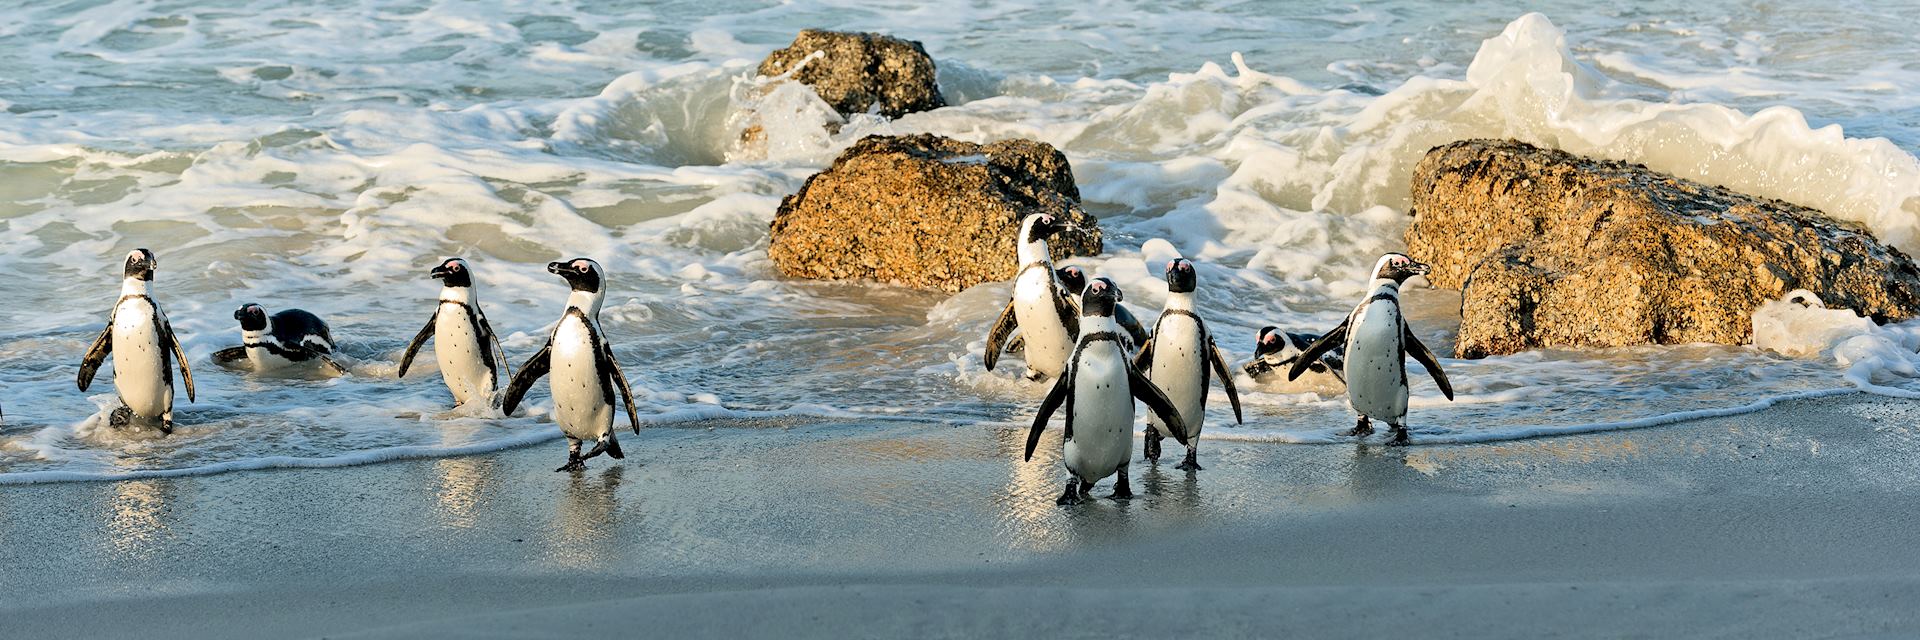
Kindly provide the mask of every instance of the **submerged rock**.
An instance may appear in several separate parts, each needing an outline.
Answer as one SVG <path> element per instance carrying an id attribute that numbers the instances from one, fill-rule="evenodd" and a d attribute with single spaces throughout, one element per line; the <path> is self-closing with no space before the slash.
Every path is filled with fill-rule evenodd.
<path id="1" fill-rule="evenodd" d="M 1811 290 L 1830 306 L 1850 308 L 1879 322 L 1903 320 L 1920 313 L 1920 271 L 1906 254 L 1877 240 L 1860 225 L 1834 220 L 1813 209 L 1657 173 L 1641 165 L 1587 158 L 1514 141 L 1468 140 L 1433 148 L 1415 168 L 1412 183 L 1414 221 L 1404 237 L 1411 256 L 1434 265 L 1429 278 L 1436 286 L 1463 290 L 1462 325 L 1455 349 L 1459 357 L 1476 358 L 1544 347 L 1606 347 L 1645 344 L 1749 343 L 1754 309 L 1795 289 Z"/>
<path id="2" fill-rule="evenodd" d="M 757 68 L 760 76 L 773 77 L 788 73 L 796 64 L 806 63 L 792 78 L 813 88 L 816 93 L 843 116 L 875 111 L 889 118 L 897 118 L 905 114 L 939 108 L 946 104 L 938 88 L 934 63 L 920 43 L 878 34 L 841 32 L 809 29 L 801 31 L 791 45 L 771 53 Z M 823 56 L 809 60 L 816 51 Z"/>
<path id="3" fill-rule="evenodd" d="M 770 256 L 783 275 L 815 279 L 868 279 L 916 287 L 956 291 L 985 282 L 1012 279 L 1016 271 L 1015 239 L 1021 219 L 1033 213 L 1048 213 L 1069 219 L 1091 231 L 1087 234 L 1064 233 L 1049 242 L 1054 258 L 1099 254 L 1102 244 L 1096 218 L 1079 209 L 1079 193 L 1066 157 L 1048 144 L 1026 140 L 1009 140 L 983 145 L 927 134 L 904 136 L 868 136 L 844 152 L 827 169 L 809 178 L 800 190 L 784 199 L 771 226 Z"/>

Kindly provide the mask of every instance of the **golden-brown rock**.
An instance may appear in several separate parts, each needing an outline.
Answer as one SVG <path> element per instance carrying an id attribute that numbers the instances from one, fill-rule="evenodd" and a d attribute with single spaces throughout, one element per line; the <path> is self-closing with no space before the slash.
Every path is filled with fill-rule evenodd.
<path id="1" fill-rule="evenodd" d="M 771 226 L 770 257 L 785 276 L 816 279 L 865 279 L 955 292 L 976 284 L 1013 278 L 1016 270 L 1015 237 L 1023 217 L 1045 212 L 1071 220 L 1089 230 L 1089 234 L 1062 233 L 1049 244 L 1056 260 L 1072 255 L 1097 255 L 1102 249 L 1097 220 L 1078 207 L 1079 194 L 1065 156 L 1048 144 L 1025 140 L 1009 140 L 983 145 L 927 134 L 907 136 L 869 136 L 843 152 L 829 168 L 809 178 L 800 190 L 784 199 Z"/>
<path id="2" fill-rule="evenodd" d="M 946 105 L 938 87 L 934 63 L 920 43 L 878 34 L 841 32 L 809 29 L 801 31 L 791 45 L 771 53 L 758 67 L 758 74 L 769 78 L 785 74 L 801 61 L 807 62 L 792 78 L 811 87 L 819 96 L 842 115 L 865 113 L 877 105 L 879 114 L 894 118 L 910 113 L 935 109 Z M 823 55 L 817 59 L 807 60 L 816 51 Z"/>
<path id="3" fill-rule="evenodd" d="M 1758 306 L 1799 287 L 1813 291 L 1832 307 L 1848 307 L 1877 321 L 1902 320 L 1920 314 L 1920 272 L 1906 254 L 1881 243 L 1859 225 L 1833 220 L 1813 209 L 1673 177 L 1636 164 L 1592 159 L 1514 141 L 1469 140 L 1436 147 L 1417 166 L 1411 183 L 1414 219 L 1405 237 L 1411 256 L 1434 265 L 1429 278 L 1438 287 L 1462 289 L 1463 321 L 1455 352 L 1461 357 L 1475 358 L 1543 347 L 1598 347 L 1705 342 L 1743 345 L 1750 341 L 1751 314 Z"/>

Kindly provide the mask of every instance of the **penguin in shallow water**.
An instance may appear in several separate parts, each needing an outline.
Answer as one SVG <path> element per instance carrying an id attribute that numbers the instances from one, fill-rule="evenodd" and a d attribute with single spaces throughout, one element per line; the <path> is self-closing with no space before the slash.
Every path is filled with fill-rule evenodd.
<path id="1" fill-rule="evenodd" d="M 1091 281 L 1081 299 L 1081 333 L 1063 372 L 1043 401 L 1026 440 L 1025 459 L 1030 460 L 1051 414 L 1064 407 L 1065 420 L 1063 461 L 1069 473 L 1064 493 L 1056 501 L 1064 506 L 1084 501 L 1095 482 L 1118 473 L 1112 499 L 1132 498 L 1127 471 L 1131 450 L 1135 398 L 1141 400 L 1184 445 L 1187 431 L 1180 414 L 1164 393 L 1132 364 L 1119 326 L 1112 318 L 1114 306 L 1122 297 L 1121 290 L 1105 277 Z"/>
<path id="2" fill-rule="evenodd" d="M 241 326 L 242 345 L 220 350 L 213 355 L 214 360 L 222 365 L 262 373 L 286 371 L 316 371 L 335 376 L 345 376 L 350 372 L 334 358 L 336 347 L 328 325 L 316 315 L 300 309 L 287 309 L 269 316 L 263 306 L 248 302 L 235 311 L 234 316 Z"/>
<path id="3" fill-rule="evenodd" d="M 1318 334 L 1284 332 L 1273 326 L 1262 327 L 1257 334 L 1253 357 L 1244 367 L 1245 373 L 1257 382 L 1267 382 L 1277 371 L 1283 374 L 1304 351 L 1322 336 Z M 1330 385 L 1345 386 L 1344 373 L 1344 344 L 1340 344 L 1320 356 L 1317 361 L 1309 363 L 1303 379 L 1325 386 Z"/>
<path id="4" fill-rule="evenodd" d="M 1148 332 L 1126 305 L 1116 303 L 1114 310 L 1114 318 L 1125 332 L 1130 341 L 1128 348 L 1130 353 L 1135 353 L 1150 337 Z M 1076 309 L 1077 316 L 1078 297 L 1084 292 L 1087 281 L 1085 273 L 1080 267 L 1070 265 L 1056 269 L 1055 273 Z M 1022 351 L 1025 345 L 1024 335 L 1015 335 L 1008 343 L 1005 349 L 1006 354 Z"/>
<path id="5" fill-rule="evenodd" d="M 1356 426 L 1345 435 L 1364 437 L 1373 433 L 1372 420 L 1386 421 L 1394 432 L 1390 445 L 1411 444 L 1404 422 L 1409 394 L 1405 357 L 1410 355 L 1425 367 L 1445 396 L 1453 400 L 1451 384 L 1432 353 L 1413 334 L 1400 309 L 1399 288 L 1411 276 L 1427 274 L 1429 266 L 1397 253 L 1388 253 L 1377 262 L 1367 296 L 1341 324 L 1308 347 L 1288 369 L 1288 380 L 1295 380 L 1325 353 L 1342 343 L 1346 345 L 1345 373 L 1350 404 L 1359 415 Z"/>
<path id="6" fill-rule="evenodd" d="M 571 288 L 565 312 L 541 350 L 527 361 L 513 377 L 503 399 L 502 410 L 510 416 L 537 379 L 551 375 L 550 390 L 555 405 L 554 416 L 569 443 L 568 462 L 555 471 L 584 470 L 584 461 L 604 453 L 615 459 L 625 458 L 612 428 L 615 411 L 614 386 L 618 387 L 635 435 L 640 427 L 631 389 L 597 320 L 605 296 L 603 271 L 596 261 L 580 257 L 569 261 L 549 263 L 548 271 L 566 278 Z M 595 440 L 595 447 L 583 455 L 581 449 L 583 440 Z"/>
<path id="7" fill-rule="evenodd" d="M 151 296 L 150 287 L 157 265 L 157 259 L 149 249 L 139 248 L 129 253 L 124 262 L 121 296 L 110 313 L 107 325 L 83 357 L 77 379 L 78 388 L 83 392 L 88 389 L 99 367 L 110 353 L 113 357 L 115 389 L 123 405 L 112 413 L 109 423 L 116 426 L 128 424 L 135 418 L 157 421 L 161 433 L 172 433 L 174 395 L 172 369 L 177 361 L 190 402 L 194 399 L 195 389 L 184 351 L 165 314 Z"/>
<path id="8" fill-rule="evenodd" d="M 1186 430 L 1180 439 L 1187 447 L 1185 458 L 1176 468 L 1189 471 L 1203 470 L 1197 461 L 1197 448 L 1205 417 L 1205 405 L 1211 375 L 1218 376 L 1234 411 L 1236 423 L 1243 423 L 1240 402 L 1226 358 L 1219 349 L 1196 307 L 1197 274 L 1192 263 L 1177 257 L 1168 263 L 1165 273 L 1169 293 L 1163 311 L 1154 328 L 1151 339 L 1142 346 L 1134 363 L 1178 408 Z M 1150 416 L 1143 440 L 1146 460 L 1157 460 L 1160 453 L 1161 430 L 1174 428 Z"/>
<path id="9" fill-rule="evenodd" d="M 1017 254 L 1020 266 L 1016 276 L 1012 297 L 990 329 L 983 358 L 985 368 L 990 371 L 995 367 L 1004 345 L 1013 331 L 1018 328 L 1024 336 L 1024 357 L 1027 368 L 1025 377 L 1033 381 L 1061 375 L 1079 330 L 1078 317 L 1068 292 L 1057 278 L 1047 244 L 1047 239 L 1060 232 L 1079 228 L 1048 214 L 1033 214 L 1023 219 L 1017 240 Z"/>
<path id="10" fill-rule="evenodd" d="M 430 337 L 436 341 L 436 358 L 444 381 L 458 405 L 490 398 L 497 387 L 501 367 L 505 364 L 504 352 L 480 305 L 469 265 L 461 258 L 447 258 L 430 271 L 430 276 L 443 282 L 435 313 L 408 346 L 399 364 L 398 377 L 404 377 L 418 352 Z"/>

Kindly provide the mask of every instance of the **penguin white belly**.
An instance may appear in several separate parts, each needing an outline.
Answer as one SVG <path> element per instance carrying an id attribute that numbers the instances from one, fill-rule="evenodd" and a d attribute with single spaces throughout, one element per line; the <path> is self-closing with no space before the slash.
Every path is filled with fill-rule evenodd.
<path id="1" fill-rule="evenodd" d="M 132 299 L 121 303 L 115 311 L 115 321 L 112 331 L 115 388 L 122 402 L 138 416 L 149 418 L 161 417 L 172 409 L 173 389 L 168 380 L 167 361 L 154 318 L 154 308 L 146 300 Z"/>
<path id="2" fill-rule="evenodd" d="M 464 404 L 474 399 L 485 399 L 494 391 L 495 381 L 492 372 L 487 368 L 483 355 L 488 347 L 481 338 L 466 307 L 452 303 L 442 303 L 437 312 L 434 331 L 436 356 L 443 379 L 458 404 Z"/>
<path id="3" fill-rule="evenodd" d="M 1074 436 L 1066 442 L 1064 452 L 1065 465 L 1074 475 L 1086 482 L 1096 482 L 1116 472 L 1132 455 L 1132 429 L 1134 418 L 1134 402 L 1130 391 L 1125 356 L 1117 342 L 1101 342 L 1089 347 L 1079 358 L 1074 380 L 1072 412 L 1069 417 Z"/>
<path id="4" fill-rule="evenodd" d="M 555 406 L 555 417 L 563 432 L 570 437 L 583 440 L 596 440 L 611 430 L 614 409 L 603 393 L 601 385 L 607 374 L 599 370 L 593 335 L 579 318 L 570 316 L 562 320 L 553 337 L 549 376 L 550 390 Z"/>
<path id="5" fill-rule="evenodd" d="M 1044 268 L 1030 268 L 1021 274 L 1015 284 L 1013 304 L 1018 326 L 1024 337 L 1024 356 L 1027 366 L 1050 377 L 1059 377 L 1064 371 L 1074 345 L 1075 336 L 1070 334 L 1060 319 L 1051 285 L 1052 271 Z"/>
<path id="6" fill-rule="evenodd" d="M 1397 305 L 1383 301 L 1376 301 L 1363 308 L 1350 324 L 1346 355 L 1346 370 L 1349 400 L 1355 411 L 1370 418 L 1397 424 L 1405 417 L 1408 398 L 1400 321 Z"/>
<path id="7" fill-rule="evenodd" d="M 1159 331 L 1153 338 L 1153 360 L 1148 376 L 1166 395 L 1179 412 L 1189 431 L 1186 436 L 1192 439 L 1200 434 L 1205 416 L 1205 402 L 1208 389 L 1205 383 L 1206 356 L 1198 325 L 1192 318 L 1177 315 L 1167 317 L 1160 322 Z M 1164 434 L 1169 432 L 1150 411 L 1147 420 Z"/>

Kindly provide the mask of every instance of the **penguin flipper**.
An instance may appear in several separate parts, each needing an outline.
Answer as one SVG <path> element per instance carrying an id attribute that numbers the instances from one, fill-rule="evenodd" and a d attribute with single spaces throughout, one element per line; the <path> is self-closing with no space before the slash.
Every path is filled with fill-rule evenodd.
<path id="1" fill-rule="evenodd" d="M 1219 377 L 1232 406 L 1238 424 L 1244 424 L 1240 400 L 1225 356 L 1209 336 L 1208 345 L 1209 360 L 1213 369 Z"/>
<path id="2" fill-rule="evenodd" d="M 523 364 L 521 370 L 513 376 L 502 400 L 502 411 L 504 415 L 511 415 L 525 395 L 535 382 L 549 373 L 552 347 L 551 338 L 540 351 Z"/>
<path id="3" fill-rule="evenodd" d="M 1149 338 L 1140 345 L 1139 350 L 1132 363 L 1134 367 L 1143 371 L 1147 370 L 1151 367 L 1153 351 L 1153 340 Z"/>
<path id="4" fill-rule="evenodd" d="M 1133 344 L 1142 349 L 1151 339 L 1150 334 L 1139 321 L 1124 305 L 1116 304 L 1114 314 L 1115 320 L 1132 339 Z"/>
<path id="5" fill-rule="evenodd" d="M 400 360 L 397 377 L 404 378 L 413 360 L 424 345 L 425 341 L 433 336 L 436 328 L 438 313 L 437 308 L 435 313 L 418 333 L 413 338 Z"/>
<path id="6" fill-rule="evenodd" d="M 1039 407 L 1035 420 L 1030 429 L 1026 442 L 1024 460 L 1030 461 L 1042 433 L 1052 414 L 1063 405 L 1072 388 L 1071 376 L 1060 376 Z M 1070 432 L 1071 417 L 1069 413 L 1068 426 Z"/>
<path id="7" fill-rule="evenodd" d="M 107 326 L 95 340 L 83 357 L 77 379 L 78 390 L 86 391 L 89 387 L 98 370 L 112 350 L 112 333 L 113 321 L 110 316 Z"/>
<path id="8" fill-rule="evenodd" d="M 1287 381 L 1295 380 L 1323 355 L 1337 346 L 1343 344 L 1347 336 L 1351 315 L 1338 326 L 1321 337 L 1303 351 L 1288 369 Z"/>
<path id="9" fill-rule="evenodd" d="M 211 357 L 217 364 L 226 365 L 231 365 L 232 363 L 248 361 L 247 349 L 242 345 L 219 350 L 213 353 Z"/>
<path id="10" fill-rule="evenodd" d="M 988 371 L 992 371 L 996 365 L 1007 338 L 1017 326 L 1014 301 L 1010 299 L 1003 311 L 989 330 L 984 355 L 984 366 Z"/>
<path id="11" fill-rule="evenodd" d="M 1080 306 L 1076 300 L 1068 295 L 1060 293 L 1055 289 L 1054 300 L 1057 314 L 1070 336 L 1077 339 L 1079 335 L 1079 324 L 1078 319 L 1081 312 Z"/>
<path id="12" fill-rule="evenodd" d="M 1162 422 L 1181 445 L 1188 445 L 1187 429 L 1182 416 L 1162 390 L 1136 368 L 1129 366 L 1128 371 L 1130 394 L 1145 404 Z"/>
<path id="13" fill-rule="evenodd" d="M 628 381 L 621 370 L 609 343 L 602 339 L 599 348 L 601 363 L 611 375 L 622 395 L 627 413 L 629 416 L 632 430 L 637 435 L 640 430 L 640 426 L 631 388 Z"/>
<path id="14" fill-rule="evenodd" d="M 165 315 L 156 305 L 155 312 L 163 347 L 171 348 L 182 375 L 184 387 L 191 402 L 195 402 L 195 386 L 184 350 Z"/>
<path id="15" fill-rule="evenodd" d="M 1427 370 L 1443 393 L 1449 400 L 1453 400 L 1454 394 L 1449 379 L 1439 365 L 1435 356 L 1428 348 L 1417 339 L 1410 327 L 1403 324 L 1402 341 L 1408 347 L 1406 351 Z"/>
<path id="16" fill-rule="evenodd" d="M 485 334 L 483 341 L 491 341 L 497 354 L 499 366 L 511 377 L 511 373 L 503 347 L 497 335 L 492 329 L 484 313 L 480 311 L 479 307 L 476 302 L 472 307 L 477 320 L 478 328 Z M 499 374 L 496 373 L 496 385 Z"/>
<path id="17" fill-rule="evenodd" d="M 320 353 L 316 353 L 315 357 L 319 358 L 323 365 L 337 376 L 343 376 L 350 375 L 351 371 L 328 354 Z"/>

